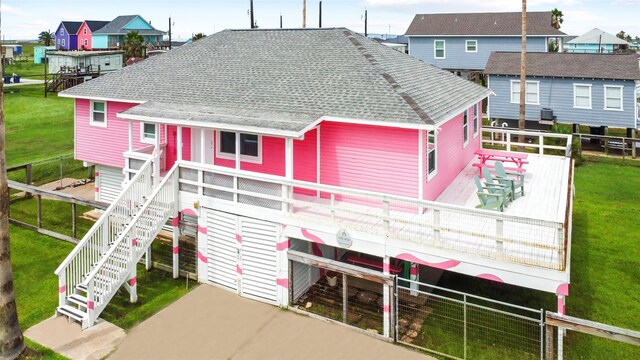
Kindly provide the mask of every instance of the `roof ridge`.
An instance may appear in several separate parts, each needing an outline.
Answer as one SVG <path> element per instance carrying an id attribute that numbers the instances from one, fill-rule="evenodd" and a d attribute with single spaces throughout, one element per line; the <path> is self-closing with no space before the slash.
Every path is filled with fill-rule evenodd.
<path id="1" fill-rule="evenodd" d="M 367 51 L 362 43 L 357 39 L 355 37 L 352 32 L 348 30 L 344 30 L 343 33 L 363 56 L 367 59 L 371 66 L 377 69 L 384 80 L 388 83 L 395 93 L 397 93 L 411 108 L 419 117 L 422 120 L 427 124 L 433 125 L 435 123 L 431 117 L 425 112 L 415 99 L 403 90 L 401 85 L 389 74 L 383 69 L 377 59 Z"/>

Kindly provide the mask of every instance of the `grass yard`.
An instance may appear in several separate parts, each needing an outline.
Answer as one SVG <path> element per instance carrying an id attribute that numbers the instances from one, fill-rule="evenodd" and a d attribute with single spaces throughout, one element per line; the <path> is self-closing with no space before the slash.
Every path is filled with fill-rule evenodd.
<path id="1" fill-rule="evenodd" d="M 4 73 L 8 76 L 12 75 L 14 73 L 23 78 L 42 80 L 44 79 L 45 64 L 35 64 L 32 59 L 33 55 L 31 53 L 31 60 L 19 61 L 14 62 L 14 64 L 6 65 L 4 69 Z"/>

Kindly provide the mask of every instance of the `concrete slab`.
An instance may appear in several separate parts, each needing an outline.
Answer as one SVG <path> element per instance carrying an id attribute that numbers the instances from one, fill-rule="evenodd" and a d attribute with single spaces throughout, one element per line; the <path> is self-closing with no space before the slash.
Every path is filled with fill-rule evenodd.
<path id="1" fill-rule="evenodd" d="M 432 359 L 422 354 L 366 335 L 339 325 L 281 310 L 273 306 L 243 298 L 224 290 L 207 285 L 201 285 L 171 305 L 133 329 L 109 359 L 324 359 L 386 359 Z"/>
<path id="2" fill-rule="evenodd" d="M 38 343 L 51 349 L 73 360 L 92 360 L 102 359 L 115 350 L 118 345 L 124 340 L 125 336 L 124 330 L 108 322 L 101 320 L 94 326 L 86 330 L 82 331 L 80 325 L 75 322 L 69 322 L 67 317 L 52 317 L 28 329 L 23 335 Z"/>

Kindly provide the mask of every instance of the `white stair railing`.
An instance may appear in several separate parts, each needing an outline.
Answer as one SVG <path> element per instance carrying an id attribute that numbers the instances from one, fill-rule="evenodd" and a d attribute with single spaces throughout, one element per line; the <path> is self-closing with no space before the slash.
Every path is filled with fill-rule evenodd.
<path id="1" fill-rule="evenodd" d="M 64 306 L 68 295 L 73 294 L 77 285 L 82 283 L 86 275 L 91 271 L 93 267 L 109 249 L 113 243 L 133 219 L 147 199 L 149 194 L 153 191 L 152 181 L 153 171 L 152 158 L 144 164 L 136 175 L 83 238 L 53 273 L 59 277 L 59 306 Z"/>
<path id="2" fill-rule="evenodd" d="M 154 191 L 108 251 L 100 260 L 83 282 L 87 289 L 88 327 L 92 325 L 121 286 L 135 274 L 135 267 L 171 215 L 177 213 L 177 196 L 176 187 L 178 180 L 177 163 Z"/>

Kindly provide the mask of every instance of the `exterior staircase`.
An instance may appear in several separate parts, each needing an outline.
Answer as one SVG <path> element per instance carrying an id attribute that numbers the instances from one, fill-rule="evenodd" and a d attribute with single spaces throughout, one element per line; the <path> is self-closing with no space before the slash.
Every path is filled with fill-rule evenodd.
<path id="1" fill-rule="evenodd" d="M 121 193 L 58 268 L 55 273 L 59 278 L 59 305 L 56 311 L 56 315 L 63 315 L 81 323 L 83 329 L 90 328 L 122 285 L 130 293 L 132 302 L 137 299 L 136 270 L 137 264 L 148 250 L 157 235 L 169 218 L 177 213 L 178 193 L 177 166 L 173 168 L 154 189 L 153 182 L 153 158 L 146 162 L 129 182 Z"/>

